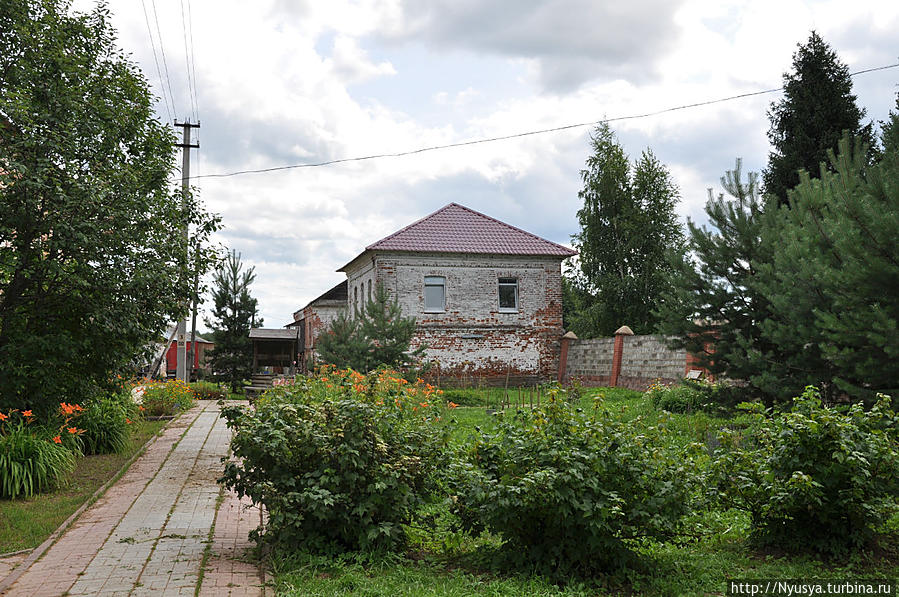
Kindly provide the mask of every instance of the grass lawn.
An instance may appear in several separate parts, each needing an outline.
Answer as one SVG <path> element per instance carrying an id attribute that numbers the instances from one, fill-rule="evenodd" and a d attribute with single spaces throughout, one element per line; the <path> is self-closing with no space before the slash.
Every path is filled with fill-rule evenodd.
<path id="1" fill-rule="evenodd" d="M 278 595 L 298 596 L 359 595 L 393 597 L 409 595 L 436 596 L 556 596 L 632 594 L 647 595 L 724 595 L 728 579 L 888 579 L 899 580 L 899 516 L 892 520 L 893 540 L 874 555 L 863 555 L 837 561 L 823 562 L 811 556 L 790 556 L 756 551 L 748 545 L 749 519 L 742 512 L 714 510 L 698 513 L 690 522 L 691 536 L 676 542 L 646 541 L 636 548 L 641 561 L 629 570 L 581 584 L 557 586 L 538 575 L 511 573 L 497 561 L 498 538 L 487 535 L 473 537 L 453 530 L 447 507 L 435 503 L 422 511 L 422 520 L 409 527 L 410 545 L 405 556 L 368 556 L 353 553 L 337 557 L 303 555 L 275 556 L 273 562 Z M 605 407 L 617 416 L 630 419 L 641 415 L 649 426 L 665 418 L 675 432 L 670 440 L 679 444 L 709 441 L 720 427 L 739 423 L 739 419 L 714 417 L 705 413 L 673 414 L 658 411 L 639 393 L 618 389 L 587 390 L 581 400 L 583 409 L 593 408 L 593 397 L 601 391 Z M 452 441 L 467 442 L 478 427 L 485 431 L 495 424 L 495 417 L 487 414 L 484 406 L 461 406 L 451 411 L 458 427 Z M 464 403 L 493 405 L 495 397 L 482 390 L 465 390 Z M 449 399 L 461 405 L 458 395 L 450 393 Z"/>
<path id="2" fill-rule="evenodd" d="M 150 438 L 161 430 L 167 421 L 140 421 L 132 434 L 131 443 L 127 452 L 122 454 L 86 456 L 78 459 L 76 467 L 67 484 L 53 492 L 36 495 L 29 499 L 9 500 L 0 500 L 0 554 L 37 547 L 106 482 L 114 476 L 119 470 Z"/>

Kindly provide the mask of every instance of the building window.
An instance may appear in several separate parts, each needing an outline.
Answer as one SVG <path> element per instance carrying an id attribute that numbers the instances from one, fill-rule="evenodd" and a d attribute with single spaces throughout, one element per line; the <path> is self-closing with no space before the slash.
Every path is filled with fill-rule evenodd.
<path id="1" fill-rule="evenodd" d="M 358 287 L 354 287 L 354 311 L 358 311 Z"/>
<path id="2" fill-rule="evenodd" d="M 518 312 L 518 280 L 515 278 L 499 278 L 499 308 L 500 312 Z"/>
<path id="3" fill-rule="evenodd" d="M 424 312 L 445 312 L 445 278 L 440 276 L 425 276 L 424 281 Z"/>
<path id="4" fill-rule="evenodd" d="M 371 301 L 372 299 L 372 282 L 369 278 L 368 283 L 368 300 Z"/>

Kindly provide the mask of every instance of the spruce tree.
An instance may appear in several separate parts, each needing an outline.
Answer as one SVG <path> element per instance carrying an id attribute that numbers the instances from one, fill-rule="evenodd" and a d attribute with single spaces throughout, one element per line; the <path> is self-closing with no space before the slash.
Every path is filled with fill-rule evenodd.
<path id="1" fill-rule="evenodd" d="M 741 169 L 741 160 L 737 158 L 735 168 L 720 179 L 726 194 L 713 195 L 711 188 L 705 210 L 712 228 L 700 227 L 688 220 L 688 251 L 692 258 L 674 264 L 679 266 L 672 276 L 672 286 L 663 296 L 657 313 L 660 319 L 660 332 L 671 337 L 673 347 L 686 349 L 700 358 L 700 364 L 715 374 L 734 379 L 752 380 L 758 372 L 758 357 L 770 358 L 773 348 L 762 336 L 760 322 L 770 316 L 770 304 L 756 289 L 757 267 L 769 258 L 768 250 L 762 241 L 764 212 L 757 175 L 751 172 L 744 182 Z"/>
<path id="2" fill-rule="evenodd" d="M 258 316 L 257 300 L 250 295 L 249 288 L 255 279 L 254 266 L 243 271 L 240 254 L 233 250 L 228 257 L 215 272 L 213 282 L 213 320 L 206 318 L 206 324 L 214 330 L 215 348 L 207 354 L 217 378 L 229 383 L 233 392 L 237 392 L 243 380 L 252 376 L 253 349 L 249 334 L 251 327 L 261 327 L 263 322 Z"/>
<path id="3" fill-rule="evenodd" d="M 653 312 L 657 305 L 657 298 L 668 283 L 669 253 L 682 254 L 683 235 L 674 210 L 679 197 L 679 192 L 668 171 L 648 149 L 632 167 L 627 156 L 607 124 L 601 124 L 591 136 L 592 153 L 581 173 L 584 188 L 578 193 L 584 205 L 577 213 L 581 231 L 571 238 L 579 253 L 577 269 L 569 275 L 569 298 L 577 296 L 584 306 L 578 313 L 567 309 L 573 331 L 582 337 L 610 335 L 621 325 L 628 325 L 639 334 L 655 331 L 657 319 Z"/>
<path id="4" fill-rule="evenodd" d="M 899 249 L 895 238 L 899 225 L 899 153 L 887 152 L 880 163 L 868 167 L 866 147 L 846 137 L 841 142 L 838 156 L 831 155 L 831 170 L 825 170 L 817 180 L 803 172 L 801 183 L 789 195 L 789 209 L 782 208 L 777 217 L 770 220 L 765 234 L 774 251 L 771 260 L 761 270 L 759 287 L 771 302 L 775 316 L 761 323 L 765 337 L 782 348 L 782 357 L 767 364 L 758 381 L 770 391 L 792 396 L 806 384 L 819 384 L 832 399 L 844 391 L 851 396 L 870 399 L 876 390 L 894 394 L 899 388 Z"/>
<path id="5" fill-rule="evenodd" d="M 783 205 L 787 200 L 787 191 L 799 183 L 799 170 L 804 169 L 813 175 L 818 175 L 821 163 L 829 164 L 827 151 L 835 149 L 844 132 L 873 148 L 872 124 L 861 125 L 866 111 L 857 106 L 848 69 L 831 48 L 816 32 L 812 31 L 806 45 L 800 44 L 793 58 L 793 72 L 784 74 L 784 98 L 771 106 L 768 114 L 771 125 L 768 135 L 773 147 L 764 176 L 764 193 L 776 196 Z"/>

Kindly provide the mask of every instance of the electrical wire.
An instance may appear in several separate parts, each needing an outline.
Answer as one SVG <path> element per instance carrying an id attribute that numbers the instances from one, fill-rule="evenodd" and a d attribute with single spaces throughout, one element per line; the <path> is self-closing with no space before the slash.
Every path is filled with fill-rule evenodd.
<path id="1" fill-rule="evenodd" d="M 194 100 L 197 112 L 196 116 L 199 123 L 199 118 L 200 110 L 198 98 L 197 79 L 195 67 L 196 67 L 196 61 L 194 51 L 195 47 L 193 35 L 193 27 L 192 12 L 190 0 L 187 0 L 188 32 L 189 31 L 191 55 L 191 70 L 194 86 Z"/>
<path id="2" fill-rule="evenodd" d="M 383 153 L 364 156 L 338 159 L 314 163 L 288 165 L 223 173 L 208 174 L 190 178 L 223 178 L 247 174 L 264 173 L 293 169 L 312 168 L 352 162 L 357 162 L 392 157 L 401 157 L 445 149 L 468 146 L 561 131 L 606 123 L 640 119 L 672 112 L 716 104 L 751 97 L 774 93 L 782 91 L 783 87 L 746 93 L 705 101 L 671 107 L 651 112 L 616 117 L 506 135 L 427 147 L 393 153 Z M 856 71 L 849 74 L 852 76 L 899 67 L 899 63 Z"/>
<path id="3" fill-rule="evenodd" d="M 191 52 L 188 46 L 188 29 L 184 6 L 184 0 L 180 0 L 181 7 L 182 27 L 187 80 L 188 82 L 188 94 L 190 102 L 192 114 L 195 121 L 198 119 L 195 88 L 195 82 L 192 75 L 191 60 Z"/>
<path id="4" fill-rule="evenodd" d="M 166 81 L 171 99 L 172 105 L 172 109 L 177 117 L 177 111 L 171 86 L 171 80 L 167 66 L 166 54 L 164 49 L 164 45 L 162 37 L 155 0 L 151 0 L 159 41 Z"/>
<path id="5" fill-rule="evenodd" d="M 160 88 L 162 92 L 163 99 L 170 122 L 173 119 L 172 111 L 169 106 L 169 101 L 167 96 L 163 78 L 158 59 L 154 40 L 145 4 L 145 0 L 141 0 L 142 5 L 148 32 L 155 64 L 160 83 Z"/>

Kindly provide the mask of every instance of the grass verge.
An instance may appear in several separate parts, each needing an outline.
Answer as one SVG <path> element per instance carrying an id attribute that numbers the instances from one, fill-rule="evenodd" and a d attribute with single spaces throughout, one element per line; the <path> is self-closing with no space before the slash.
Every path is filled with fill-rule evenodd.
<path id="1" fill-rule="evenodd" d="M 66 485 L 52 492 L 38 495 L 28 499 L 0 501 L 0 554 L 37 547 L 105 483 L 119 472 L 121 468 L 148 440 L 162 429 L 168 421 L 139 421 L 131 436 L 128 450 L 120 454 L 86 456 L 78 459 L 76 468 Z"/>

